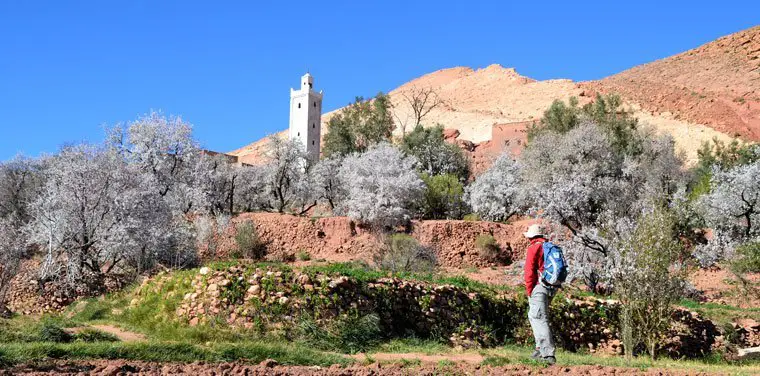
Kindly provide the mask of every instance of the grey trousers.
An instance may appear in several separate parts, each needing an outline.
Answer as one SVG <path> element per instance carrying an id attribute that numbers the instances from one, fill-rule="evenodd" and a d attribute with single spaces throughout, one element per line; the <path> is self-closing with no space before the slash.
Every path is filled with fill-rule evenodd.
<path id="1" fill-rule="evenodd" d="M 555 348 L 549 323 L 549 305 L 557 289 L 545 287 L 539 283 L 533 290 L 529 300 L 529 307 L 528 316 L 535 339 L 536 349 L 540 352 L 542 357 L 551 357 L 555 356 Z"/>

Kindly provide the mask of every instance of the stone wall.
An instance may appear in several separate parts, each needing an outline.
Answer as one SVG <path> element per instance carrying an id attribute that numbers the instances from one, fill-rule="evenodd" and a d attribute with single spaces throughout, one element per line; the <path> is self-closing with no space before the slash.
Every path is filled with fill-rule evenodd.
<path id="1" fill-rule="evenodd" d="M 532 339 L 527 321 L 527 302 L 522 294 L 512 294 L 483 287 L 477 288 L 390 278 L 363 279 L 308 271 L 294 272 L 288 269 L 250 265 L 229 267 L 218 270 L 202 269 L 192 280 L 192 290 L 185 294 L 176 312 L 178 319 L 193 326 L 225 321 L 230 325 L 271 334 L 276 332 L 288 337 L 304 318 L 316 321 L 316 325 L 328 325 L 337 319 L 375 314 L 380 318 L 381 333 L 390 338 L 412 335 L 419 338 L 447 339 L 454 346 L 496 346 L 511 342 L 530 344 Z M 582 350 L 620 355 L 623 351 L 619 335 L 619 304 L 615 301 L 590 298 L 577 298 L 561 295 L 552 302 L 551 319 L 558 345 L 571 351 Z M 702 357 L 723 346 L 721 334 L 713 323 L 688 310 L 675 310 L 662 352 L 674 358 L 684 357 L 695 358 Z"/>

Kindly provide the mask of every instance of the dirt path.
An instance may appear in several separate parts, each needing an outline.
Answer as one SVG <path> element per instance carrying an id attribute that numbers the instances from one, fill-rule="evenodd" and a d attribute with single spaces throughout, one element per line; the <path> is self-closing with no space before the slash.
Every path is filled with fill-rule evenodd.
<path id="1" fill-rule="evenodd" d="M 74 333 L 78 333 L 85 329 L 95 329 L 102 332 L 110 334 L 116 337 L 123 342 L 130 342 L 145 341 L 146 339 L 145 335 L 138 333 L 127 331 L 112 325 L 107 325 L 103 324 L 101 325 L 94 325 L 79 327 L 70 328 L 69 330 Z"/>
<path id="2" fill-rule="evenodd" d="M 484 360 L 484 356 L 477 354 L 457 354 L 435 355 L 430 355 L 422 353 L 375 353 L 367 355 L 362 353 L 351 356 L 355 359 L 362 362 L 369 360 L 375 362 L 383 363 L 407 361 L 419 361 L 425 364 L 431 363 L 436 364 L 443 361 L 446 362 L 456 363 L 479 364 Z"/>
<path id="3" fill-rule="evenodd" d="M 285 375 L 358 376 L 447 375 L 585 375 L 593 376 L 613 375 L 708 375 L 702 372 L 662 369 L 647 369 L 595 366 L 555 366 L 543 368 L 516 364 L 499 367 L 483 366 L 463 363 L 452 365 L 439 365 L 425 364 L 418 366 L 406 366 L 398 364 L 385 365 L 376 363 L 364 366 L 358 365 L 343 367 L 335 365 L 330 367 L 280 366 L 273 364 L 248 365 L 240 363 L 229 363 L 211 364 L 198 362 L 190 364 L 164 363 L 150 363 L 135 361 L 104 361 L 84 361 L 74 362 L 60 361 L 49 363 L 37 363 L 15 367 L 7 370 L 0 370 L 0 375 L 164 375 L 216 375 L 281 376 Z"/>

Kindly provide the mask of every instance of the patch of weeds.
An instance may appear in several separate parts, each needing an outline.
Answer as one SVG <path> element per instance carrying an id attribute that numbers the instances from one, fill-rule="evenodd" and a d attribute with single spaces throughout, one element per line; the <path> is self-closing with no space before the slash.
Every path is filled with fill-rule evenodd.
<path id="1" fill-rule="evenodd" d="M 38 337 L 39 341 L 43 342 L 64 343 L 68 343 L 73 341 L 74 337 L 63 329 L 63 327 L 57 322 L 53 320 L 49 319 L 44 319 L 38 330 Z"/>
<path id="2" fill-rule="evenodd" d="M 365 315 L 357 317 L 352 315 L 342 316 L 333 320 L 325 326 L 319 324 L 314 320 L 310 318 L 303 318 L 298 326 L 299 336 L 307 343 L 323 350 L 339 351 L 352 354 L 359 352 L 365 352 L 379 343 L 382 337 L 382 332 L 380 328 L 380 320 L 378 316 L 374 314 Z"/>
<path id="3" fill-rule="evenodd" d="M 401 366 L 407 368 L 415 367 L 419 367 L 422 363 L 420 359 L 414 358 L 416 359 L 401 359 L 400 362 Z"/>
<path id="4" fill-rule="evenodd" d="M 27 316 L 17 316 L 10 319 L 0 319 L 0 343 L 23 342 L 29 342 L 38 341 L 38 328 L 39 324 L 34 320 Z"/>
<path id="5" fill-rule="evenodd" d="M 371 352 L 394 353 L 422 353 L 429 355 L 447 353 L 451 351 L 451 347 L 444 343 L 443 342 L 431 339 L 423 339 L 415 337 L 410 337 L 406 338 L 394 339 L 382 343 L 372 349 Z"/>
<path id="6" fill-rule="evenodd" d="M 445 360 L 441 360 L 437 363 L 439 367 L 448 368 L 448 367 L 452 367 L 456 365 L 456 363 L 450 360 L 444 359 Z"/>
<path id="7" fill-rule="evenodd" d="M 246 279 L 242 277 L 238 277 L 230 281 L 228 285 L 223 288 L 221 292 L 221 297 L 226 300 L 229 304 L 236 305 L 242 303 L 244 299 L 246 292 L 248 288 L 248 283 Z"/>
<path id="8" fill-rule="evenodd" d="M 351 360 L 338 355 L 320 352 L 301 346 L 291 344 L 262 342 L 231 343 L 222 343 L 203 346 L 186 343 L 161 343 L 97 342 L 93 343 L 81 342 L 71 343 L 50 343 L 0 344 L 0 362 L 7 366 L 15 364 L 33 362 L 49 359 L 119 359 L 158 362 L 184 362 L 188 363 L 197 361 L 216 362 L 229 362 L 243 360 L 255 363 L 270 358 L 284 365 L 308 365 L 329 366 L 333 364 L 350 365 Z"/>
<path id="9" fill-rule="evenodd" d="M 738 273 L 760 273 L 760 242 L 749 242 L 740 246 L 736 249 L 736 253 L 738 256 L 734 262 L 733 260 L 731 267 Z"/>
<path id="10" fill-rule="evenodd" d="M 463 275 L 455 276 L 450 276 L 434 273 L 419 273 L 403 272 L 395 273 L 377 270 L 364 263 L 360 262 L 348 262 L 346 263 L 335 263 L 315 265 L 310 265 L 303 268 L 303 272 L 313 277 L 317 274 L 324 274 L 330 276 L 344 276 L 355 279 L 359 282 L 369 282 L 386 277 L 393 277 L 406 280 L 424 282 L 434 284 L 442 284 L 453 285 L 454 287 L 484 292 L 491 291 L 506 291 L 515 289 L 514 287 L 503 285 L 491 285 L 470 279 Z"/>
<path id="11" fill-rule="evenodd" d="M 484 358 L 484 359 L 481 363 L 481 365 L 486 366 L 498 367 L 507 365 L 512 363 L 512 362 L 509 358 L 501 356 L 488 356 Z"/>
<path id="12" fill-rule="evenodd" d="M 236 225 L 236 233 L 235 235 L 236 249 L 231 256 L 237 258 L 243 258 L 255 260 L 259 260 L 263 259 L 266 253 L 266 246 L 260 239 L 253 221 L 247 220 Z"/>
<path id="13" fill-rule="evenodd" d="M 73 336 L 76 341 L 87 342 L 91 343 L 94 342 L 117 342 L 120 340 L 115 335 L 108 333 L 95 329 L 89 328 L 85 328 L 80 332 Z"/>
<path id="14" fill-rule="evenodd" d="M 463 220 L 466 221 L 481 221 L 481 219 L 479 215 L 475 213 L 469 213 L 471 214 L 464 215 Z"/>
<path id="15" fill-rule="evenodd" d="M 298 260 L 303 261 L 307 261 L 311 260 L 311 256 L 307 251 L 303 250 L 302 250 L 298 252 L 297 256 Z"/>

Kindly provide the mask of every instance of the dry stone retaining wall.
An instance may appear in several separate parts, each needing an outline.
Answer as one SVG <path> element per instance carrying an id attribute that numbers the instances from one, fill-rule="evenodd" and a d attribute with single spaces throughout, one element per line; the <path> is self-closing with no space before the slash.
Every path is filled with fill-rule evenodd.
<path id="1" fill-rule="evenodd" d="M 390 278 L 363 280 L 337 275 L 294 272 L 273 267 L 264 268 L 234 266 L 221 270 L 203 270 L 193 279 L 191 292 L 185 294 L 176 313 L 179 319 L 191 325 L 201 325 L 225 320 L 229 325 L 270 333 L 286 333 L 305 317 L 315 320 L 319 325 L 328 325 L 336 319 L 374 314 L 380 318 L 381 332 L 390 337 L 412 335 L 422 338 L 446 338 L 455 346 L 490 346 L 513 342 L 533 343 L 526 317 L 526 302 L 522 295 L 512 296 L 485 288 L 477 289 Z M 554 301 L 551 312 L 555 335 L 560 346 L 572 351 L 584 349 L 593 352 L 620 354 L 623 350 L 619 336 L 619 304 L 615 301 L 605 301 L 591 298 L 583 300 L 560 297 Z M 663 352 L 673 357 L 703 357 L 722 345 L 720 333 L 712 322 L 686 310 L 676 310 Z"/>

